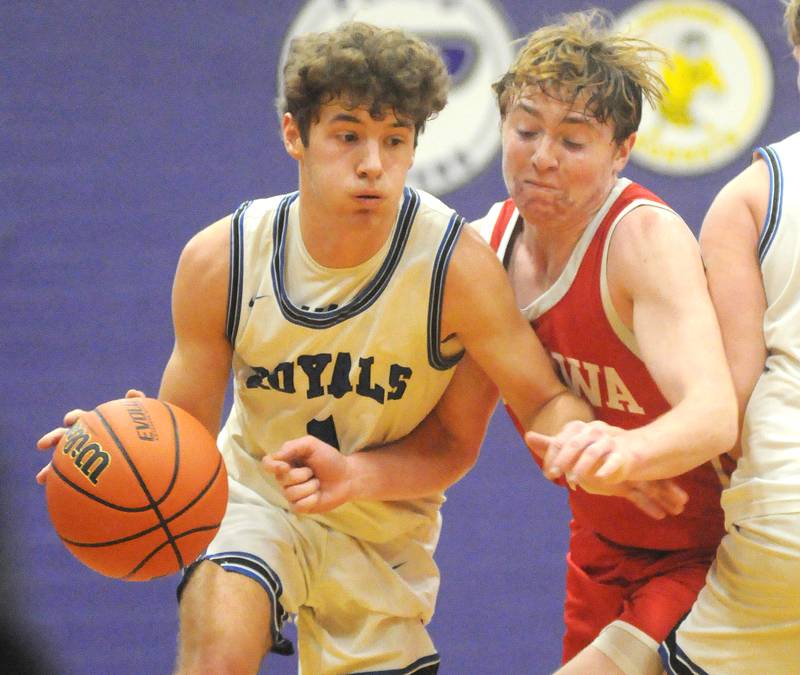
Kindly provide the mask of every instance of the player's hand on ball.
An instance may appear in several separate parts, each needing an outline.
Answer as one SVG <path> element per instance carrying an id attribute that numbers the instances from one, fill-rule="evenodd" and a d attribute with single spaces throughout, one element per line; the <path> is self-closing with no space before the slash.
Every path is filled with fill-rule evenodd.
<path id="1" fill-rule="evenodd" d="M 42 450 L 54 449 L 66 432 L 77 420 L 80 415 L 85 411 L 81 409 L 74 409 L 65 414 L 63 421 L 63 426 L 58 427 L 46 433 L 37 441 L 36 445 L 37 449 Z M 36 482 L 42 486 L 46 483 L 47 477 L 51 470 L 51 462 L 47 462 L 49 463 L 36 474 Z"/>
<path id="2" fill-rule="evenodd" d="M 267 472 L 274 474 L 293 510 L 299 513 L 323 513 L 335 508 L 349 500 L 351 482 L 347 458 L 335 448 L 311 435 L 285 442 L 279 451 L 262 459 L 262 464 Z"/>
<path id="3" fill-rule="evenodd" d="M 63 417 L 63 426 L 58 427 L 46 433 L 37 441 L 36 445 L 37 449 L 42 450 L 54 449 L 68 429 L 76 422 L 79 416 L 85 412 L 83 409 L 78 408 L 70 411 Z M 36 476 L 36 482 L 41 485 L 45 484 L 49 473 L 51 469 L 51 463 L 49 463 L 39 471 Z M 142 391 L 135 389 L 129 389 L 126 393 L 125 398 L 145 397 L 145 395 Z"/>

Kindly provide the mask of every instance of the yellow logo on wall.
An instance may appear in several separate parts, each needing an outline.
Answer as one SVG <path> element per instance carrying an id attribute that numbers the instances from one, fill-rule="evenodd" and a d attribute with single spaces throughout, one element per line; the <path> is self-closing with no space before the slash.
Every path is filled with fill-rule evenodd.
<path id="1" fill-rule="evenodd" d="M 713 171 L 730 162 L 751 145 L 766 119 L 772 102 L 773 76 L 770 58 L 761 38 L 750 23 L 736 10 L 717 0 L 651 0 L 637 4 L 618 17 L 617 24 L 621 30 L 645 39 L 666 50 L 670 58 L 662 73 L 667 86 L 664 98 L 655 110 L 646 105 L 632 157 L 638 164 L 668 174 L 699 174 Z"/>

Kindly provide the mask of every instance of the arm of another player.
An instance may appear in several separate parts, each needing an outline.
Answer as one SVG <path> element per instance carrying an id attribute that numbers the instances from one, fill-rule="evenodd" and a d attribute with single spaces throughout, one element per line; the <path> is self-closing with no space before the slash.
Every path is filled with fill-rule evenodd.
<path id="1" fill-rule="evenodd" d="M 442 327 L 442 335 L 456 334 L 469 354 L 495 384 L 523 427 L 545 434 L 554 434 L 570 420 L 590 420 L 594 417 L 590 405 L 569 391 L 557 377 L 551 360 L 532 328 L 519 311 L 505 271 L 492 250 L 472 228 L 465 228 L 454 251 L 450 264 L 445 288 Z"/>
<path id="2" fill-rule="evenodd" d="M 709 295 L 696 240 L 681 219 L 670 211 L 652 207 L 639 207 L 626 216 L 618 225 L 609 250 L 608 277 L 611 296 L 623 322 L 631 325 L 643 360 L 662 393 L 673 408 L 651 423 L 625 432 L 600 422 L 580 426 L 574 425 L 559 437 L 546 458 L 545 467 L 551 476 L 563 472 L 578 480 L 591 473 L 597 478 L 613 483 L 625 480 L 649 480 L 677 476 L 730 449 L 736 437 L 736 404 L 730 372 L 727 366 L 719 328 Z"/>
<path id="3" fill-rule="evenodd" d="M 466 355 L 457 366 L 452 379 L 439 402 L 422 423 L 406 437 L 392 443 L 345 456 L 336 449 L 314 437 L 308 436 L 286 442 L 278 452 L 263 458 L 262 463 L 266 470 L 276 475 L 286 497 L 295 511 L 309 513 L 325 512 L 350 500 L 375 500 L 384 501 L 420 498 L 443 491 L 462 477 L 475 463 L 492 412 L 497 400 L 496 388 L 470 357 Z"/>
<path id="4" fill-rule="evenodd" d="M 757 161 L 726 184 L 715 198 L 704 220 L 700 235 L 700 245 L 705 264 L 710 294 L 720 324 L 725 351 L 732 374 L 738 404 L 740 429 L 744 410 L 757 380 L 763 371 L 767 355 L 763 331 L 763 320 L 766 309 L 766 301 L 758 256 L 758 242 L 765 219 L 770 191 L 768 169 L 764 161 Z M 738 441 L 733 453 L 737 457 L 740 453 Z"/>
<path id="5" fill-rule="evenodd" d="M 218 221 L 196 234 L 186 245 L 179 259 L 172 290 L 172 313 L 175 338 L 173 349 L 164 370 L 158 396 L 184 409 L 203 423 L 214 437 L 219 431 L 226 387 L 230 373 L 232 348 L 225 335 L 229 265 L 230 216 Z"/>
<path id="6" fill-rule="evenodd" d="M 552 363 L 535 333 L 519 311 L 505 272 L 493 252 L 473 230 L 469 229 L 462 237 L 451 261 L 445 293 L 445 316 L 442 333 L 456 332 L 467 350 L 482 366 L 500 389 L 524 429 L 546 435 L 594 417 L 590 406 L 567 389 L 556 376 Z M 593 493 L 625 497 L 654 519 L 682 512 L 687 497 L 684 491 L 671 481 L 652 483 L 641 481 L 607 485 L 600 481 L 583 480 L 578 482 L 582 488 Z M 535 445 L 528 445 L 531 452 L 535 453 Z"/>

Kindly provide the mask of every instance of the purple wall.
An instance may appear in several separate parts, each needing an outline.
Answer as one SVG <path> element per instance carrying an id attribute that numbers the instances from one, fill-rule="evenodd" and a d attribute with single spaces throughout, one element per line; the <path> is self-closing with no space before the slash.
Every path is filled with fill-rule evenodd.
<path id="1" fill-rule="evenodd" d="M 32 478 L 45 459 L 33 451 L 37 436 L 57 424 L 65 410 L 119 397 L 132 385 L 154 394 L 171 345 L 169 294 L 174 267 L 183 244 L 194 231 L 229 212 L 244 199 L 283 192 L 294 187 L 297 171 L 280 146 L 273 104 L 276 66 L 284 34 L 301 3 L 247 0 L 236 2 L 48 2 L 6 0 L 0 8 L 2 71 L 0 158 L 0 288 L 3 406 L 0 412 L 3 542 L 2 606 L 18 632 L 50 665 L 48 671 L 71 675 L 157 673 L 169 671 L 175 638 L 174 578 L 139 585 L 110 581 L 86 570 L 67 553 L 50 528 L 42 492 Z M 443 658 L 443 673 L 547 673 L 559 663 L 562 584 L 567 518 L 564 495 L 539 475 L 502 411 L 498 412 L 477 468 L 449 492 L 439 556 L 444 578 L 438 611 L 431 628 Z M 727 2 L 751 20 L 769 49 L 779 101 L 774 101 L 756 142 L 778 139 L 797 126 L 796 68 L 783 38 L 778 0 Z M 718 170 L 691 176 L 669 176 L 632 164 L 626 175 L 657 189 L 696 229 L 714 192 L 745 164 L 746 149 Z M 496 159 L 474 180 L 442 197 L 470 219 L 505 195 Z M 495 3 L 516 37 L 557 12 L 583 8 L 587 3 L 567 0 L 549 4 L 507 0 Z M 273 657 L 271 672 L 294 672 L 294 660 Z M 607 0 L 605 7 L 620 12 L 635 3 Z"/>

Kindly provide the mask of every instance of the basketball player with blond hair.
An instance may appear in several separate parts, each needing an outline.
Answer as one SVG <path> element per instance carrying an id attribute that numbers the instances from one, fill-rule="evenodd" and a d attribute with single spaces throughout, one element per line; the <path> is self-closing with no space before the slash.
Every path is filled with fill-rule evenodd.
<path id="1" fill-rule="evenodd" d="M 527 433 L 528 445 L 545 455 L 544 468 L 548 477 L 615 482 L 621 470 L 640 480 L 670 474 L 689 496 L 683 513 L 654 521 L 621 498 L 588 493 L 579 486 L 569 491 L 572 518 L 567 566 L 563 673 L 647 675 L 662 672 L 656 647 L 696 598 L 724 530 L 719 500 L 725 471 L 716 457 L 731 447 L 735 438 L 735 396 L 695 237 L 679 215 L 648 189 L 621 176 L 636 138 L 644 98 L 657 101 L 664 85 L 652 62 L 663 55 L 649 43 L 613 31 L 609 15 L 593 10 L 566 16 L 533 32 L 506 74 L 494 85 L 502 120 L 503 174 L 510 198 L 494 206 L 476 226 L 495 249 L 506 268 L 520 308 L 555 361 L 562 378 L 589 401 L 598 421 L 569 423 L 554 439 Z"/>
<path id="2" fill-rule="evenodd" d="M 749 675 L 753 673 L 788 675 L 800 672 L 800 396 L 800 198 L 795 186 L 800 182 L 800 133 L 754 151 L 752 164 L 726 184 L 713 201 L 701 227 L 700 242 L 709 283 L 737 393 L 742 424 L 738 448 L 740 459 L 722 498 L 727 532 L 721 543 L 707 581 L 691 611 L 662 644 L 661 652 L 666 672 L 680 674 Z M 800 0 L 785 3 L 784 21 L 795 58 L 800 62 Z"/>

